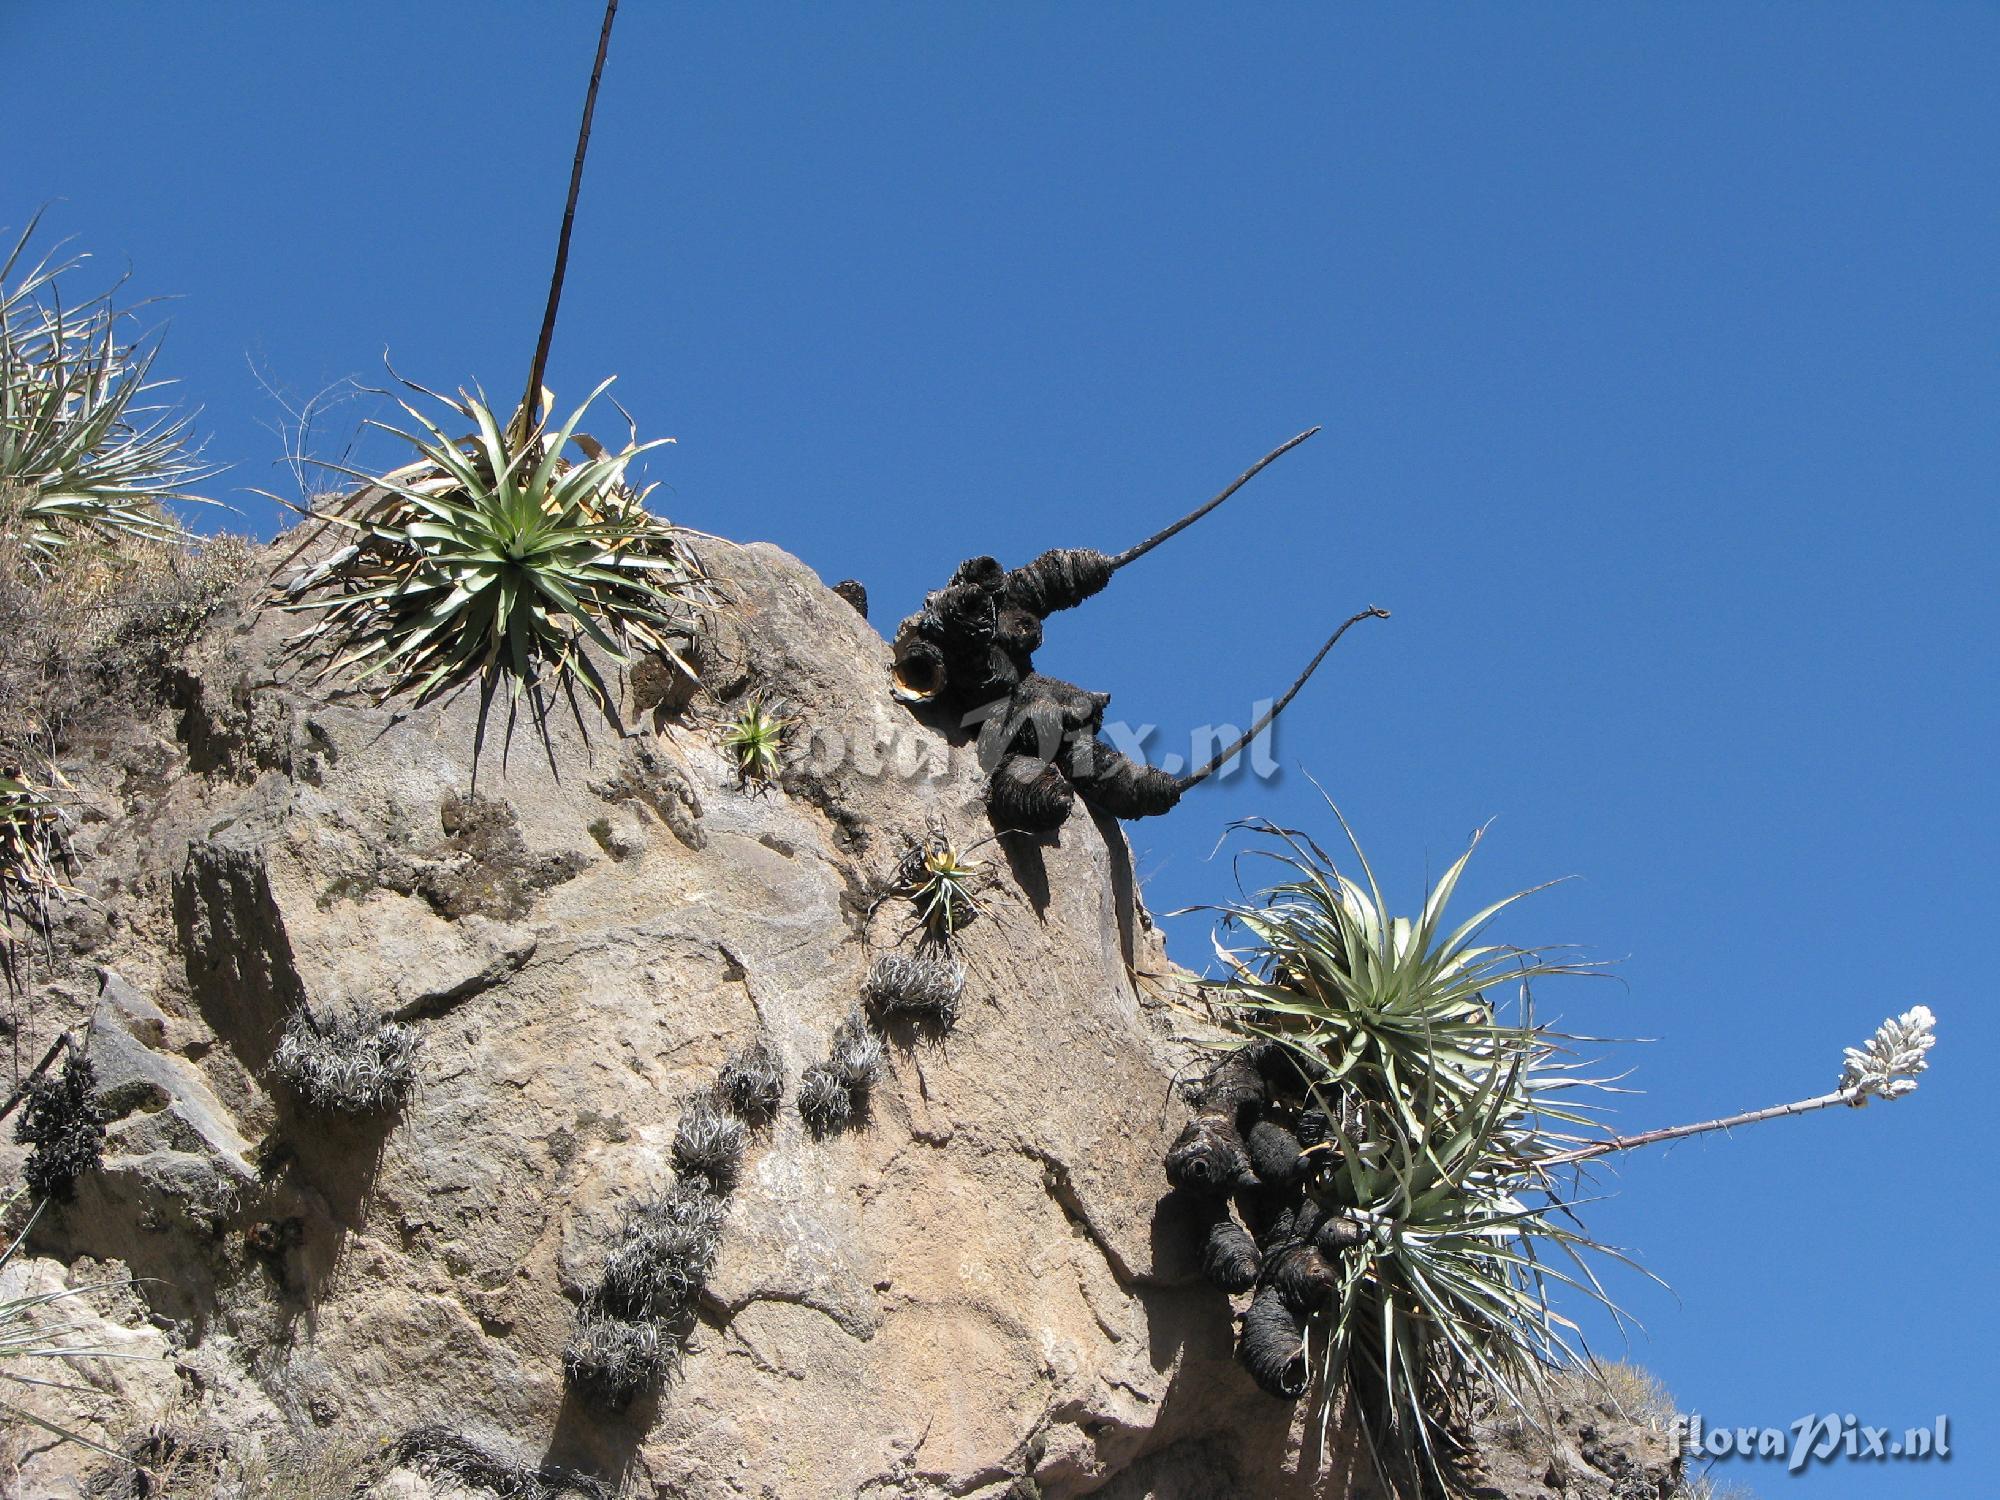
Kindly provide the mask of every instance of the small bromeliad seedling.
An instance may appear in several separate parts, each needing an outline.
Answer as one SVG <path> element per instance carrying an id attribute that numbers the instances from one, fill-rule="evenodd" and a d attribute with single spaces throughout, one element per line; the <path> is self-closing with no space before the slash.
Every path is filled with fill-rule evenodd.
<path id="1" fill-rule="evenodd" d="M 739 785 L 768 783 L 782 770 L 782 750 L 789 723 L 766 709 L 759 700 L 752 697 L 741 714 L 724 729 L 722 745 L 735 761 Z"/>
<path id="2" fill-rule="evenodd" d="M 985 911 L 975 891 L 985 877 L 985 865 L 970 859 L 938 822 L 933 822 L 920 839 L 910 839 L 892 877 L 889 893 L 910 901 L 916 924 L 926 941 L 949 948 L 961 931 Z"/>
<path id="3" fill-rule="evenodd" d="M 461 392 L 457 400 L 427 392 L 474 426 L 473 436 L 456 440 L 406 402 L 417 434 L 384 428 L 414 445 L 418 459 L 382 477 L 342 468 L 363 487 L 322 518 L 354 535 L 352 543 L 301 569 L 285 587 L 287 609 L 321 614 L 302 638 L 330 671 L 355 668 L 384 695 L 412 689 L 419 701 L 475 678 L 482 683 L 482 713 L 503 679 L 515 701 L 526 691 L 540 723 L 549 685 L 574 702 L 579 684 L 602 707 L 611 695 L 587 647 L 620 664 L 636 651 L 663 653 L 689 672 L 674 641 L 707 597 L 700 566 L 677 532 L 651 515 L 625 478 L 632 461 L 670 439 L 608 450 L 575 430 L 587 409 L 611 383 L 607 379 L 556 431 L 539 422 L 522 437 L 503 427 L 483 398 Z M 578 462 L 563 456 L 573 442 L 583 456 Z"/>

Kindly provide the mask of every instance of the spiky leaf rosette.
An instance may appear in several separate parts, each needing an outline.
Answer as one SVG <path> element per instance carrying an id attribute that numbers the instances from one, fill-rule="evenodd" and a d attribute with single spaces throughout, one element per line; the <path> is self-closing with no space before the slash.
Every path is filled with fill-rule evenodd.
<path id="1" fill-rule="evenodd" d="M 291 1016 L 271 1060 L 272 1071 L 289 1084 L 304 1105 L 323 1112 L 360 1116 L 391 1110 L 399 1105 L 413 1084 L 419 1035 L 413 1026 L 359 1013 L 341 1013 L 321 1021 L 302 1008 Z"/>
<path id="2" fill-rule="evenodd" d="M 724 729 L 722 746 L 735 759 L 740 783 L 765 782 L 777 776 L 782 768 L 782 749 L 789 722 L 768 711 L 761 701 L 753 697 L 738 718 Z"/>
<path id="3" fill-rule="evenodd" d="M 63 548 L 84 540 L 179 539 L 183 529 L 162 507 L 170 499 L 212 504 L 186 489 L 215 470 L 201 464 L 192 440 L 192 417 L 144 402 L 162 384 L 149 378 L 159 341 L 121 336 L 131 314 L 113 308 L 109 293 L 66 305 L 56 293 L 60 279 L 82 262 L 82 256 L 58 261 L 53 252 L 14 278 L 37 226 L 33 220 L 0 265 L 0 535 L 13 535 L 32 566 L 41 569 Z"/>
<path id="4" fill-rule="evenodd" d="M 975 892 L 986 872 L 982 864 L 970 859 L 940 824 L 932 824 L 921 839 L 910 839 L 894 873 L 893 890 L 911 902 L 916 923 L 926 940 L 949 948 L 961 930 L 970 925 L 984 910 Z"/>
<path id="5" fill-rule="evenodd" d="M 1319 1235 L 1322 1274 L 1297 1279 L 1306 1353 L 1318 1378 L 1323 1421 L 1342 1383 L 1353 1387 L 1371 1441 L 1410 1482 L 1456 1487 L 1455 1443 L 1474 1396 L 1490 1396 L 1531 1416 L 1543 1367 L 1573 1359 L 1572 1324 L 1550 1305 L 1551 1289 L 1566 1284 L 1601 1302 L 1605 1297 L 1587 1261 L 1595 1253 L 1615 1255 L 1582 1231 L 1544 1164 L 1575 1143 L 1593 1108 L 1575 1092 L 1603 1086 L 1568 1056 L 1568 1038 L 1535 1022 L 1531 986 L 1536 978 L 1590 972 L 1592 967 L 1480 939 L 1490 921 L 1529 892 L 1516 893 L 1455 924 L 1445 916 L 1473 849 L 1449 866 L 1414 919 L 1391 916 L 1372 868 L 1343 821 L 1362 879 L 1348 878 L 1310 837 L 1263 822 L 1247 824 L 1284 874 L 1256 898 L 1223 909 L 1225 924 L 1249 934 L 1242 950 L 1220 949 L 1233 975 L 1211 992 L 1233 1030 L 1279 1042 L 1299 1057 L 1312 1111 L 1324 1117 L 1325 1142 L 1307 1154 L 1306 1192 L 1340 1232 Z"/>
<path id="6" fill-rule="evenodd" d="M 503 678 L 515 700 L 525 689 L 540 713 L 544 687 L 554 685 L 572 700 L 578 683 L 602 706 L 611 695 L 586 646 L 621 664 L 635 651 L 664 653 L 692 675 L 673 644 L 706 598 L 704 575 L 680 534 L 649 514 L 624 477 L 633 460 L 670 439 L 609 450 L 575 432 L 586 410 L 611 383 L 607 379 L 557 431 L 538 424 L 525 441 L 511 443 L 489 406 L 479 396 L 435 397 L 473 425 L 473 435 L 456 440 L 406 402 L 418 433 L 392 431 L 416 447 L 418 459 L 380 478 L 345 469 L 365 485 L 346 505 L 323 518 L 355 535 L 351 544 L 304 568 L 286 585 L 286 608 L 321 615 L 303 638 L 333 672 L 358 668 L 357 681 L 374 683 L 384 696 L 409 689 L 422 699 L 477 677 L 488 700 Z M 584 457 L 574 463 L 563 455 L 574 440 Z"/>

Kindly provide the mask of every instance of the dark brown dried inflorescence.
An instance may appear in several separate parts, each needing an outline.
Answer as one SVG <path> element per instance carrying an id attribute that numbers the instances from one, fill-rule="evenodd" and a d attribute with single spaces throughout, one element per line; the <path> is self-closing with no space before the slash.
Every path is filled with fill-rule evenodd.
<path id="1" fill-rule="evenodd" d="M 1308 1369 L 1303 1344 L 1301 1323 L 1274 1286 L 1266 1285 L 1257 1293 L 1244 1317 L 1238 1358 L 1263 1390 L 1279 1398 L 1293 1400 L 1304 1394 L 1308 1384 Z"/>
<path id="2" fill-rule="evenodd" d="M 16 1125 L 16 1141 L 32 1147 L 22 1173 L 29 1190 L 38 1197 L 67 1203 L 73 1200 L 77 1180 L 99 1165 L 105 1136 L 104 1113 L 97 1094 L 95 1069 L 88 1059 L 71 1046 L 59 1074 L 33 1077 L 25 1087 L 21 1116 Z"/>
<path id="3" fill-rule="evenodd" d="M 989 556 L 969 558 L 900 625 L 894 642 L 893 687 L 897 698 L 913 704 L 935 703 L 981 724 L 981 763 L 989 770 L 988 811 L 996 830 L 1050 835 L 1068 818 L 1078 795 L 1102 812 L 1125 819 L 1169 812 L 1182 795 L 1240 752 L 1283 710 L 1349 625 L 1384 612 L 1371 608 L 1341 626 L 1286 694 L 1233 746 L 1188 775 L 1177 776 L 1132 760 L 1102 736 L 1108 697 L 1033 671 L 1047 616 L 1081 603 L 1106 587 L 1114 573 L 1213 510 L 1266 465 L 1312 434 L 1315 428 L 1274 449 L 1207 504 L 1117 557 L 1089 549 L 1052 549 L 1011 571 Z"/>
<path id="4" fill-rule="evenodd" d="M 1302 1394 L 1308 1381 L 1301 1334 L 1307 1320 L 1326 1311 L 1337 1294 L 1340 1255 L 1364 1240 L 1371 1230 L 1354 1210 L 1330 1209 L 1310 1192 L 1313 1152 L 1330 1150 L 1335 1137 L 1326 1109 L 1348 1109 L 1325 1071 L 1277 1041 L 1259 1040 L 1230 1052 L 1211 1069 L 1196 1096 L 1196 1113 L 1164 1160 L 1166 1173 L 1190 1211 L 1206 1279 L 1229 1294 L 1254 1292 L 1238 1345 L 1239 1359 L 1264 1390 L 1290 1400 Z"/>

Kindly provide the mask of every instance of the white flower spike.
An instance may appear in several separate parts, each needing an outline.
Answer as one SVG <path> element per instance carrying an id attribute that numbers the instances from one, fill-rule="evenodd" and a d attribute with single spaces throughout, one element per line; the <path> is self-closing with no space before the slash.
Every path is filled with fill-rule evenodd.
<path id="1" fill-rule="evenodd" d="M 1846 1048 L 1845 1063 L 1838 1087 L 1852 1106 L 1861 1107 L 1875 1096 L 1893 1100 L 1917 1089 L 1916 1074 L 1927 1068 L 1926 1054 L 1934 1044 L 1935 1019 L 1928 1007 L 1919 1004 L 1899 1017 L 1887 1019 L 1863 1048 Z"/>

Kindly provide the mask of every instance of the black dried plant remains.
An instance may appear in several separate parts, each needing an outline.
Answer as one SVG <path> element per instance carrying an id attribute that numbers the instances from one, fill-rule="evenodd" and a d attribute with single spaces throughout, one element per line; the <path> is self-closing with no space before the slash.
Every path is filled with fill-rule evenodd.
<path id="1" fill-rule="evenodd" d="M 581 1471 L 547 1461 L 534 1467 L 501 1458 L 441 1424 L 424 1424 L 401 1435 L 392 1447 L 398 1461 L 433 1479 L 447 1478 L 468 1489 L 503 1500 L 559 1500 L 563 1496 L 579 1496 L 586 1500 L 612 1500 L 612 1490 L 601 1481 Z"/>
<path id="2" fill-rule="evenodd" d="M 1278 446 L 1202 507 L 1116 557 L 1090 549 L 1056 548 L 1011 571 L 987 555 L 962 561 L 945 586 L 927 595 L 921 609 L 901 622 L 895 638 L 892 683 L 896 698 L 913 705 L 935 704 L 957 713 L 964 724 L 980 723 L 981 764 L 989 770 L 988 813 L 996 831 L 1046 836 L 1061 828 L 1079 797 L 1111 817 L 1136 818 L 1163 814 L 1261 734 L 1292 699 L 1349 626 L 1386 613 L 1372 607 L 1350 618 L 1330 638 L 1288 691 L 1241 739 L 1203 766 L 1180 777 L 1132 760 L 1102 736 L 1108 696 L 1036 672 L 1032 666 L 1049 615 L 1078 605 L 1103 589 L 1115 573 L 1212 511 L 1263 468 L 1319 430 L 1314 428 Z"/>
<path id="3" fill-rule="evenodd" d="M 17 1142 L 32 1147 L 23 1171 L 29 1190 L 39 1198 L 71 1203 L 79 1178 L 99 1165 L 105 1135 L 104 1112 L 97 1093 L 95 1068 L 82 1053 L 71 1046 L 60 1073 L 33 1077 L 27 1084 L 15 1133 Z"/>

